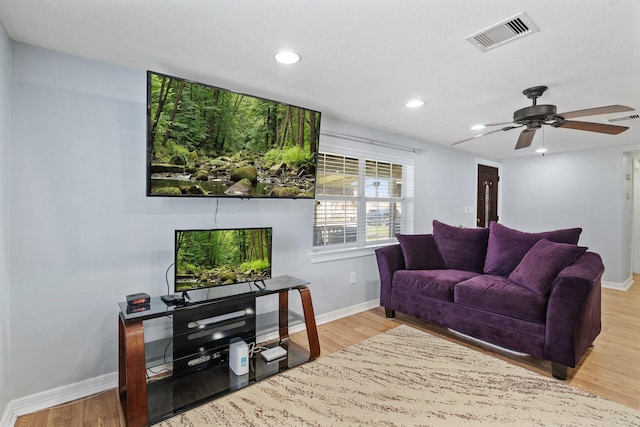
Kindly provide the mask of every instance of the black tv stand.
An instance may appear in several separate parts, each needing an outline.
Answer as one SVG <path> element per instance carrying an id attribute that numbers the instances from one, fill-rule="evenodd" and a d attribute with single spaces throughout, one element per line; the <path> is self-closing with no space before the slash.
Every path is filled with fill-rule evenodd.
<path id="1" fill-rule="evenodd" d="M 126 301 L 119 303 L 119 385 L 120 401 L 127 427 L 140 427 L 154 424 L 194 407 L 319 357 L 320 347 L 310 292 L 307 286 L 309 282 L 289 276 L 279 276 L 264 281 L 264 287 L 246 283 L 212 288 L 204 292 L 194 291 L 190 294 L 191 300 L 186 303 L 179 294 L 152 298 L 148 310 L 128 314 Z M 228 357 L 229 340 L 240 337 L 247 343 L 254 342 L 266 347 L 280 346 L 287 350 L 287 357 L 266 363 L 259 355 L 251 357 L 249 374 L 235 376 L 229 368 Z M 277 310 L 257 313 L 256 299 L 270 296 L 277 297 Z M 289 328 L 305 325 L 308 345 L 289 340 Z M 303 311 L 302 315 L 289 310 L 289 291 L 299 292 Z M 145 343 L 145 327 L 157 332 L 157 325 L 166 326 L 168 321 L 171 325 L 164 333 Z M 173 297 L 184 302 L 170 304 L 162 297 Z"/>

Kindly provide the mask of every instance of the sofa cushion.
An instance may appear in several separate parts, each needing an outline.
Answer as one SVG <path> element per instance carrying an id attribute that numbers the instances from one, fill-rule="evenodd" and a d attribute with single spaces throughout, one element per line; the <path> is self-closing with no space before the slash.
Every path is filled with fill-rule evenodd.
<path id="1" fill-rule="evenodd" d="M 539 323 L 545 323 L 546 316 L 547 298 L 514 283 L 502 276 L 485 274 L 474 277 L 457 284 L 454 288 L 454 299 L 455 303 L 514 318 Z"/>
<path id="2" fill-rule="evenodd" d="M 453 290 L 455 285 L 460 282 L 468 279 L 478 274 L 473 272 L 459 270 L 445 269 L 443 270 L 400 270 L 395 273 L 393 277 L 392 288 L 399 288 L 421 294 L 421 295 L 446 301 L 453 302 Z"/>
<path id="3" fill-rule="evenodd" d="M 584 254 L 588 248 L 570 244 L 552 242 L 543 238 L 537 242 L 526 254 L 509 276 L 509 280 L 530 290 L 540 295 L 544 295 L 548 293 L 552 286 L 554 280 L 561 270 L 575 262 L 578 258 Z"/>
<path id="4" fill-rule="evenodd" d="M 455 227 L 433 220 L 433 235 L 439 250 L 445 262 L 447 268 L 452 269 L 470 271 L 482 273 L 485 259 L 489 234 L 489 229 L 483 228 L 463 228 Z"/>
<path id="5" fill-rule="evenodd" d="M 536 233 L 528 233 L 512 229 L 495 222 L 490 222 L 488 243 L 484 265 L 484 273 L 504 276 L 508 277 L 513 270 L 536 242 L 542 239 L 560 243 L 577 244 L 582 228 L 563 229 Z"/>
<path id="6" fill-rule="evenodd" d="M 442 269 L 447 268 L 434 239 L 432 234 L 407 235 L 399 234 L 395 234 L 398 240 L 402 250 L 406 269 L 411 270 L 419 270 Z"/>

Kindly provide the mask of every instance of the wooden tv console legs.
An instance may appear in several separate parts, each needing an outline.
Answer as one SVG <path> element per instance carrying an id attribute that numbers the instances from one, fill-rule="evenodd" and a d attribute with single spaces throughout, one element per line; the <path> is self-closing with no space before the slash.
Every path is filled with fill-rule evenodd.
<path id="1" fill-rule="evenodd" d="M 148 421 L 145 355 L 143 321 L 125 323 L 123 317 L 119 315 L 119 392 L 121 405 L 127 426 L 146 426 Z"/>
<path id="2" fill-rule="evenodd" d="M 320 356 L 320 347 L 317 329 L 314 312 L 312 304 L 310 291 L 307 286 L 302 286 L 297 288 L 300 294 L 306 326 L 306 332 L 308 337 L 308 341 L 310 353 L 309 359 L 313 360 Z"/>
<path id="3" fill-rule="evenodd" d="M 304 286 L 296 287 L 300 294 L 305 321 L 306 331 L 308 337 L 309 351 L 309 360 L 313 360 L 320 356 L 320 348 L 314 312 L 308 287 Z M 281 342 L 289 339 L 288 324 L 288 292 L 279 292 L 279 338 Z"/>

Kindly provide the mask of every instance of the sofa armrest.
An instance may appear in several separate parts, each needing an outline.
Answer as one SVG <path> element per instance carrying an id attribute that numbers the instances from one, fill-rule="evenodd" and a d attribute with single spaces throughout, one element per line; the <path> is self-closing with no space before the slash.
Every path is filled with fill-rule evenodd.
<path id="1" fill-rule="evenodd" d="M 399 244 L 385 246 L 375 250 L 381 285 L 380 290 L 380 305 L 384 307 L 390 307 L 392 279 L 395 272 L 405 268 L 403 253 Z"/>
<path id="2" fill-rule="evenodd" d="M 578 261 L 562 270 L 555 280 L 550 294 L 547 312 L 545 344 L 545 354 L 547 359 L 566 366 L 575 367 L 582 356 L 593 342 L 601 330 L 601 278 L 604 271 L 604 267 L 600 255 L 587 251 Z"/>

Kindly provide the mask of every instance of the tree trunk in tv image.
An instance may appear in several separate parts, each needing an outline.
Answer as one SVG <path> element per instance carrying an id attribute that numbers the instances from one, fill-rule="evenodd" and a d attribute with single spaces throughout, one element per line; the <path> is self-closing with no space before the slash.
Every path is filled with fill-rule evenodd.
<path id="1" fill-rule="evenodd" d="M 177 231 L 176 236 L 176 281 L 175 288 L 176 292 L 201 288 L 262 280 L 271 278 L 271 242 L 270 229 L 257 229 L 214 230 L 202 231 Z"/>
<path id="2" fill-rule="evenodd" d="M 315 191 L 315 168 L 320 126 L 320 113 L 315 111 L 241 94 L 160 74 L 149 73 L 148 144 L 150 191 L 152 195 L 208 195 L 212 196 L 313 198 Z"/>

